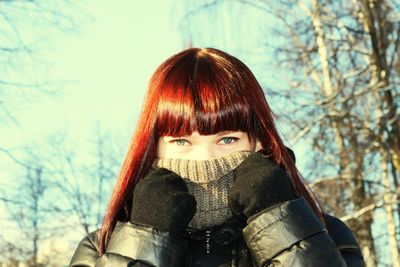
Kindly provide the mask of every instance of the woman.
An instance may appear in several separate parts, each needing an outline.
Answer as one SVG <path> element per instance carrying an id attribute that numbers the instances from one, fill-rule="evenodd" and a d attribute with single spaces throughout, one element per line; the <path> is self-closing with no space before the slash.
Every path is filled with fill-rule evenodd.
<path id="1" fill-rule="evenodd" d="M 261 87 L 248 67 L 235 57 L 214 48 L 190 48 L 170 57 L 158 67 L 151 79 L 138 123 L 109 203 L 101 229 L 93 232 L 81 241 L 71 261 L 71 266 L 364 266 L 363 259 L 358 245 L 348 227 L 338 219 L 323 212 L 295 166 L 294 152 L 285 147 L 275 127 L 273 116 Z"/>

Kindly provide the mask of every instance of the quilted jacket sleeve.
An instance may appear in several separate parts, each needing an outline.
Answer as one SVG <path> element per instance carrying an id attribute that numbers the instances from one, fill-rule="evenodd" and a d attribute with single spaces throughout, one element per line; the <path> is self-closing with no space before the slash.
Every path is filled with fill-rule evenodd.
<path id="1" fill-rule="evenodd" d="M 87 266 L 130 266 L 135 267 L 162 266 L 178 266 L 184 255 L 184 250 L 185 244 L 183 240 L 177 240 L 168 233 L 160 231 L 151 227 L 138 225 L 127 222 L 118 222 L 113 232 L 105 254 L 99 258 L 98 253 L 97 236 L 98 230 L 91 233 L 80 242 L 71 260 L 70 267 Z"/>
<path id="2" fill-rule="evenodd" d="M 350 230 L 343 222 L 331 216 L 327 217 L 332 232 L 332 236 L 314 214 L 310 207 L 303 197 L 298 199 L 282 203 L 256 215 L 248 219 L 248 224 L 243 230 L 243 235 L 256 266 L 324 266 L 328 267 L 355 266 L 364 266 L 364 262 L 359 247 Z"/>

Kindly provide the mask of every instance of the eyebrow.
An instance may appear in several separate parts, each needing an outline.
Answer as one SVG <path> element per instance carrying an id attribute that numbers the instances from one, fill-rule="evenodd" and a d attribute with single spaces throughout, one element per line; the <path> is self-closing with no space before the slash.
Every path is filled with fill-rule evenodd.
<path id="1" fill-rule="evenodd" d="M 177 139 L 184 138 L 189 139 L 190 137 L 190 135 L 186 135 L 182 136 L 175 136 L 177 137 L 173 136 L 162 136 L 162 139 L 167 140 Z"/>
<path id="2" fill-rule="evenodd" d="M 230 130 L 232 131 L 227 130 L 229 131 L 223 131 L 217 134 L 217 136 L 226 135 L 227 134 L 239 132 L 240 131 L 234 131 Z"/>

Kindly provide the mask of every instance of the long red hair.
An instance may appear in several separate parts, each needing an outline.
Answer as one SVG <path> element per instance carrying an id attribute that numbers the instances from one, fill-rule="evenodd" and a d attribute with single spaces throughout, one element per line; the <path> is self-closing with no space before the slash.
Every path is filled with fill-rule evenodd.
<path id="1" fill-rule="evenodd" d="M 291 179 L 297 194 L 305 198 L 317 216 L 324 222 L 323 212 L 317 200 L 298 171 L 276 130 L 273 113 L 268 104 L 261 87 L 248 67 L 238 59 L 220 50 L 213 48 L 189 48 L 178 53 L 169 58 L 158 67 L 149 82 L 147 93 L 142 108 L 140 116 L 108 205 L 99 234 L 99 254 L 102 255 L 105 251 L 111 235 L 117 221 L 128 221 L 130 217 L 132 196 L 135 186 L 148 172 L 155 157 L 157 141 L 163 135 L 177 136 L 190 135 L 194 130 L 203 135 L 215 134 L 220 131 L 229 130 L 239 130 L 249 133 L 250 138 L 260 140 L 266 154 L 274 159 L 278 164 L 282 164 L 290 174 Z"/>

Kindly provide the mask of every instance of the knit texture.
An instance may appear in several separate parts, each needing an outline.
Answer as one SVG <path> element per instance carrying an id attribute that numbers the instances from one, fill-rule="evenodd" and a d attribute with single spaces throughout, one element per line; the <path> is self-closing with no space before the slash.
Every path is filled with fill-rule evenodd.
<path id="1" fill-rule="evenodd" d="M 154 159 L 153 168 L 165 168 L 178 174 L 185 182 L 188 188 L 189 193 L 193 195 L 197 202 L 197 207 L 196 212 L 193 218 L 189 223 L 189 227 L 197 229 L 201 229 L 218 225 L 224 222 L 232 216 L 228 203 L 228 189 L 232 186 L 234 179 L 234 169 L 240 165 L 252 152 L 247 151 L 238 151 L 223 156 L 219 158 L 208 160 L 169 159 Z"/>

